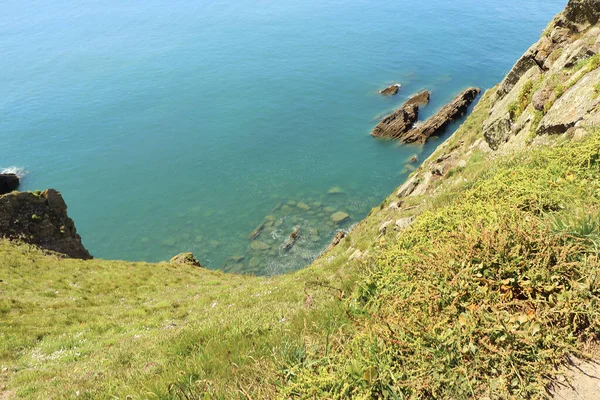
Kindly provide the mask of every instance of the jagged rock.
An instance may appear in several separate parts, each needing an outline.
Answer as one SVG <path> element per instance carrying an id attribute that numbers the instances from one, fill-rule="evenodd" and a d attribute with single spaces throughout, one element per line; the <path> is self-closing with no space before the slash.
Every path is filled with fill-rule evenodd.
<path id="1" fill-rule="evenodd" d="M 402 230 L 406 229 L 407 228 L 412 224 L 413 220 L 413 218 L 412 217 L 408 217 L 406 218 L 402 218 L 395 221 L 395 225 L 397 229 Z"/>
<path id="2" fill-rule="evenodd" d="M 510 114 L 508 110 L 510 104 L 518 99 L 519 94 L 525 83 L 531 80 L 535 80 L 539 77 L 540 71 L 538 67 L 529 69 L 513 87 L 510 92 L 505 95 L 502 99 L 496 102 L 490 110 L 490 115 L 483 123 L 483 130 L 484 138 L 492 150 L 498 150 L 499 146 L 509 140 L 512 132 L 513 124 Z"/>
<path id="3" fill-rule="evenodd" d="M 380 94 L 390 96 L 397 94 L 401 85 L 399 84 L 394 84 L 392 85 L 379 91 Z"/>
<path id="4" fill-rule="evenodd" d="M 419 162 L 418 161 L 418 156 L 416 155 L 414 155 L 409 158 L 408 162 L 412 164 L 413 163 Z"/>
<path id="5" fill-rule="evenodd" d="M 425 194 L 429 188 L 432 177 L 433 176 L 431 172 L 427 171 L 427 172 L 423 173 L 422 179 L 419 182 L 417 186 L 411 194 L 411 196 L 419 196 Z"/>
<path id="6" fill-rule="evenodd" d="M 17 192 L 0 196 L 0 237 L 12 239 L 19 239 L 45 249 L 66 255 L 72 258 L 91 259 L 92 257 L 82 244 L 73 222 L 67 215 L 67 207 L 60 193 L 51 188 L 41 193 Z"/>
<path id="7" fill-rule="evenodd" d="M 300 226 L 294 226 L 293 230 L 286 241 L 283 246 L 284 251 L 288 251 L 294 246 L 300 235 Z"/>
<path id="8" fill-rule="evenodd" d="M 537 130 L 537 135 L 552 134 L 560 134 L 565 132 L 572 127 L 585 118 L 588 113 L 600 105 L 600 97 L 595 97 L 595 86 L 600 80 L 600 68 L 588 73 L 582 78 L 561 97 L 557 100 L 541 121 Z"/>
<path id="9" fill-rule="evenodd" d="M 175 256 L 169 260 L 170 265 L 171 264 L 179 264 L 188 265 L 196 267 L 202 267 L 199 261 L 197 260 L 192 252 L 185 252 L 187 253 L 182 253 Z"/>
<path id="10" fill-rule="evenodd" d="M 339 211 L 332 214 L 331 219 L 332 222 L 336 224 L 340 224 L 348 220 L 350 217 L 347 213 Z"/>
<path id="11" fill-rule="evenodd" d="M 420 107 L 429 103 L 431 94 L 428 90 L 424 90 L 410 97 L 408 101 L 404 104 L 407 105 L 416 105 Z"/>
<path id="12" fill-rule="evenodd" d="M 431 170 L 431 172 L 433 175 L 442 176 L 445 174 L 446 166 L 445 164 L 434 164 L 434 165 Z"/>
<path id="13" fill-rule="evenodd" d="M 564 14 L 567 20 L 579 27 L 583 25 L 595 25 L 600 18 L 600 1 L 596 0 L 570 0 L 567 5 Z"/>
<path id="14" fill-rule="evenodd" d="M 538 74 L 541 70 L 535 59 L 535 53 L 534 49 L 536 45 L 528 50 L 517 62 L 501 83 L 496 93 L 496 101 L 503 99 L 514 87 L 519 81 L 523 75 L 533 68 L 537 69 Z"/>
<path id="15" fill-rule="evenodd" d="M 264 229 L 265 227 L 265 222 L 260 223 L 249 236 L 249 239 L 252 240 L 258 238 Z"/>
<path id="16" fill-rule="evenodd" d="M 383 138 L 397 138 L 401 136 L 412 128 L 414 124 L 418 119 L 418 106 L 415 104 L 406 104 L 381 120 L 371 133 L 371 136 Z"/>
<path id="17" fill-rule="evenodd" d="M 453 101 L 445 106 L 433 116 L 419 126 L 396 137 L 402 141 L 408 143 L 425 143 L 430 137 L 438 134 L 452 121 L 465 114 L 469 106 L 475 99 L 480 92 L 479 88 L 472 87 L 465 90 L 453 99 Z"/>
<path id="18" fill-rule="evenodd" d="M 336 233 L 336 234 L 324 252 L 325 253 L 329 251 L 338 245 L 347 235 L 346 231 L 341 230 Z"/>
<path id="19" fill-rule="evenodd" d="M 396 211 L 400 209 L 403 204 L 403 201 L 396 201 L 398 202 L 393 202 L 388 206 L 388 210 L 392 211 Z"/>
<path id="20" fill-rule="evenodd" d="M 0 174 L 0 195 L 9 193 L 13 191 L 18 189 L 20 183 L 19 178 L 16 174 Z"/>
<path id="21" fill-rule="evenodd" d="M 418 185 L 419 182 L 417 176 L 415 175 L 403 184 L 399 189 L 397 193 L 397 196 L 401 198 L 409 196 L 415 189 Z"/>

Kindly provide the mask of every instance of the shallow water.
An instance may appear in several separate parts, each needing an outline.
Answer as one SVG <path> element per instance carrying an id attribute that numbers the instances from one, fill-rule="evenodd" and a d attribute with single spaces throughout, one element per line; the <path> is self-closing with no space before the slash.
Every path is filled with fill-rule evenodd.
<path id="1" fill-rule="evenodd" d="M 95 257 L 154 261 L 167 259 L 180 251 L 193 251 L 206 267 L 274 274 L 296 269 L 310 262 L 324 247 L 338 228 L 348 228 L 381 202 L 406 176 L 405 162 L 415 153 L 422 161 L 443 138 L 419 148 L 374 140 L 368 134 L 379 118 L 401 104 L 410 94 L 425 88 L 432 90 L 432 102 L 421 114 L 426 118 L 466 86 L 492 87 L 537 38 L 552 16 L 564 7 L 566 0 L 491 1 L 485 0 L 411 2 L 386 0 L 278 1 L 228 1 L 152 0 L 141 1 L 7 0 L 0 7 L 0 166 L 26 168 L 29 173 L 23 180 L 23 191 L 52 187 L 61 191 L 86 246 Z M 248 236 L 269 214 L 279 223 L 276 234 L 264 232 L 259 239 L 269 248 L 251 251 Z M 279 248 L 296 224 L 303 227 L 299 242 L 287 253 Z M 397 81 L 403 84 L 398 95 L 390 98 L 379 96 L 377 90 Z M 334 211 L 346 211 L 351 218 L 338 226 L 329 221 Z M 305 202 L 312 210 L 295 207 L 272 209 L 289 202 Z M 329 188 L 340 186 L 344 194 L 328 195 Z"/>

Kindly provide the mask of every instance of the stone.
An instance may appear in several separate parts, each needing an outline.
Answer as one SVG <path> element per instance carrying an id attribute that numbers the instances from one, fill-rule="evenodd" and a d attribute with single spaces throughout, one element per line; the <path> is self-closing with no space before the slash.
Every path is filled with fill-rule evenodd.
<path id="1" fill-rule="evenodd" d="M 21 240 L 47 250 L 62 254 L 68 257 L 87 260 L 93 258 L 83 245 L 73 222 L 67 214 L 67 207 L 60 193 L 52 188 L 42 192 L 31 193 L 27 192 L 13 192 L 0 196 L 0 237 L 11 239 Z"/>
<path id="2" fill-rule="evenodd" d="M 527 51 L 515 64 L 501 83 L 496 93 L 496 97 L 497 101 L 503 99 L 514 87 L 521 78 L 526 73 L 531 69 L 536 68 L 537 72 L 541 72 L 541 70 L 535 59 L 535 49 L 537 44 L 528 49 Z"/>
<path id="3" fill-rule="evenodd" d="M 567 5 L 564 14 L 567 20 L 579 27 L 587 25 L 594 25 L 600 20 L 600 1 L 596 0 L 570 0 Z"/>
<path id="4" fill-rule="evenodd" d="M 252 250 L 261 251 L 265 251 L 269 249 L 270 249 L 271 246 L 264 242 L 257 240 L 254 241 L 253 240 L 250 246 Z"/>
<path id="5" fill-rule="evenodd" d="M 543 111 L 546 104 L 552 95 L 554 91 L 548 87 L 544 87 L 535 92 L 532 97 L 532 104 L 535 109 L 539 111 Z"/>
<path id="6" fill-rule="evenodd" d="M 481 90 L 477 88 L 472 87 L 465 90 L 453 99 L 450 103 L 446 105 L 433 116 L 423 123 L 394 137 L 405 143 L 417 143 L 424 144 L 431 136 L 435 136 L 442 132 L 450 122 L 464 115 L 467 111 L 469 106 L 475 99 Z"/>
<path id="7" fill-rule="evenodd" d="M 239 255 L 241 256 L 233 256 L 229 258 L 229 260 L 234 262 L 235 263 L 243 262 L 245 258 L 246 257 Z"/>
<path id="8" fill-rule="evenodd" d="M 249 240 L 254 240 L 260 236 L 265 227 L 265 222 L 263 222 L 257 226 L 249 236 Z"/>
<path id="9" fill-rule="evenodd" d="M 424 90 L 410 97 L 408 101 L 404 104 L 407 105 L 416 105 L 420 107 L 421 106 L 428 104 L 430 100 L 430 92 L 426 90 Z"/>
<path id="10" fill-rule="evenodd" d="M 464 169 L 467 165 L 467 161 L 465 160 L 460 160 L 457 164 L 458 168 Z"/>
<path id="11" fill-rule="evenodd" d="M 292 208 L 288 205 L 286 204 L 281 207 L 281 210 L 283 214 L 290 214 L 292 212 Z"/>
<path id="12" fill-rule="evenodd" d="M 283 246 L 284 251 L 288 251 L 294 246 L 300 235 L 300 226 L 295 226 Z"/>
<path id="13" fill-rule="evenodd" d="M 585 119 L 591 111 L 600 105 L 600 97 L 595 97 L 595 86 L 600 80 L 600 69 L 596 69 L 582 77 L 575 85 L 568 90 L 555 102 L 551 108 L 542 119 L 536 132 L 538 135 L 553 134 L 561 134 L 573 127 L 580 121 Z"/>
<path id="14" fill-rule="evenodd" d="M 418 181 L 417 175 L 415 175 L 404 183 L 399 189 L 396 195 L 400 198 L 406 197 L 410 195 L 414 190 L 417 186 L 419 182 Z"/>
<path id="15" fill-rule="evenodd" d="M 339 211 L 331 215 L 331 221 L 336 224 L 340 224 L 348 220 L 350 217 L 347 213 Z"/>
<path id="16" fill-rule="evenodd" d="M 260 264 L 260 259 L 256 257 L 254 257 L 250 259 L 249 263 L 249 267 L 251 268 L 255 268 L 259 266 Z"/>
<path id="17" fill-rule="evenodd" d="M 344 230 L 339 230 L 325 250 L 324 253 L 328 252 L 338 245 L 343 239 L 347 237 L 347 232 L 343 231 Z"/>
<path id="18" fill-rule="evenodd" d="M 393 85 L 386 87 L 386 88 L 379 91 L 380 94 L 390 96 L 397 94 L 401 85 L 399 84 L 393 84 Z"/>
<path id="19" fill-rule="evenodd" d="M 6 194 L 18 189 L 20 182 L 19 178 L 16 174 L 9 173 L 5 174 L 0 174 L 0 195 Z"/>
<path id="20" fill-rule="evenodd" d="M 202 267 L 199 261 L 197 260 L 192 252 L 186 252 L 177 255 L 170 259 L 169 262 L 171 264 L 177 264 L 188 265 L 196 267 Z"/>
<path id="21" fill-rule="evenodd" d="M 402 207 L 403 203 L 402 201 L 397 201 L 399 202 L 393 202 L 388 206 L 388 210 L 393 211 L 401 210 L 399 209 Z"/>
<path id="22" fill-rule="evenodd" d="M 334 186 L 328 190 L 328 194 L 331 195 L 335 195 L 344 194 L 344 192 L 342 188 L 338 186 Z"/>
<path id="23" fill-rule="evenodd" d="M 287 203 L 287 206 L 288 204 L 291 208 L 292 207 L 296 206 L 297 203 L 295 201 L 291 200 L 290 199 Z"/>
<path id="24" fill-rule="evenodd" d="M 402 230 L 406 229 L 407 228 L 412 224 L 413 220 L 413 218 L 411 217 L 405 217 L 407 218 L 402 218 L 395 221 L 395 225 L 397 229 Z"/>
<path id="25" fill-rule="evenodd" d="M 418 161 L 418 156 L 416 155 L 414 155 L 409 158 L 408 163 L 412 163 L 411 164 L 419 162 Z"/>
<path id="26" fill-rule="evenodd" d="M 309 205 L 303 202 L 298 202 L 296 206 L 300 209 L 304 211 L 308 211 L 312 208 Z"/>
<path id="27" fill-rule="evenodd" d="M 419 107 L 415 104 L 406 104 L 401 107 L 382 119 L 375 127 L 370 134 L 375 137 L 395 139 L 400 137 L 411 129 L 412 129 L 415 123 L 418 119 L 418 113 Z"/>
<path id="28" fill-rule="evenodd" d="M 349 260 L 360 260 L 363 256 L 364 255 L 363 252 L 357 249 L 357 251 L 356 249 L 349 258 Z"/>

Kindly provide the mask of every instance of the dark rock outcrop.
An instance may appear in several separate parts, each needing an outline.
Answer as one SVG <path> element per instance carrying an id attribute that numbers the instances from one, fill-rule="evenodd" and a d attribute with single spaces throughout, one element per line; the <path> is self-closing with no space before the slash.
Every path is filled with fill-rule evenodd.
<path id="1" fill-rule="evenodd" d="M 475 99 L 480 92 L 479 88 L 470 87 L 462 92 L 433 116 L 425 122 L 417 127 L 397 137 L 402 141 L 408 143 L 425 143 L 430 137 L 439 133 L 452 121 L 465 114 L 469 106 Z"/>
<path id="2" fill-rule="evenodd" d="M 169 263 L 172 264 L 188 265 L 196 267 L 202 267 L 199 261 L 195 258 L 194 254 L 190 252 L 185 252 L 187 253 L 182 253 L 175 256 L 169 260 Z"/>
<path id="3" fill-rule="evenodd" d="M 394 84 L 384 89 L 379 91 L 379 93 L 383 95 L 390 96 L 397 94 L 401 85 L 399 84 Z"/>
<path id="4" fill-rule="evenodd" d="M 391 114 L 382 119 L 380 123 L 375 127 L 371 133 L 371 136 L 383 138 L 398 138 L 413 127 L 415 122 L 418 120 L 418 106 L 414 104 L 406 104 L 396 110 Z"/>
<path id="5" fill-rule="evenodd" d="M 283 246 L 284 251 L 288 251 L 294 246 L 300 235 L 300 226 L 295 226 L 293 230 L 286 241 Z"/>
<path id="6" fill-rule="evenodd" d="M 0 174 L 0 195 L 9 193 L 13 191 L 18 189 L 20 181 L 18 176 L 14 174 Z"/>
<path id="7" fill-rule="evenodd" d="M 409 104 L 413 105 L 422 106 L 428 104 L 430 100 L 430 96 L 431 94 L 428 90 L 424 90 L 412 96 L 405 104 Z"/>
<path id="8" fill-rule="evenodd" d="M 430 91 L 422 91 L 413 96 L 400 108 L 396 110 L 391 114 L 383 118 L 377 126 L 372 130 L 371 135 L 375 137 L 395 139 L 399 138 L 404 134 L 413 128 L 418 119 L 419 107 L 428 103 L 430 98 Z"/>
<path id="9" fill-rule="evenodd" d="M 82 244 L 73 222 L 67 215 L 67 207 L 60 193 L 52 189 L 40 193 L 20 192 L 7 194 L 0 196 L 0 237 L 22 240 L 38 247 L 60 253 L 72 258 L 91 259 L 92 257 Z"/>
<path id="10" fill-rule="evenodd" d="M 347 232 L 342 230 L 339 230 L 334 237 L 331 242 L 322 254 L 324 254 L 328 252 L 338 245 L 343 239 L 347 237 Z"/>

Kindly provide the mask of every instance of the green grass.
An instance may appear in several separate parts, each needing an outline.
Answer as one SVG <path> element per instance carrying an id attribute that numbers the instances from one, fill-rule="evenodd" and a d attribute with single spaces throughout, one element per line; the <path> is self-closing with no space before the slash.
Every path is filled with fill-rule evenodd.
<path id="1" fill-rule="evenodd" d="M 344 304 L 357 329 L 325 353 L 323 348 L 311 356 L 322 361 L 309 367 L 296 366 L 296 373 L 282 390 L 292 398 L 498 398 L 543 398 L 548 379 L 567 354 L 578 354 L 581 341 L 597 340 L 600 332 L 600 264 L 597 245 L 600 202 L 600 133 L 596 132 L 585 141 L 536 150 L 493 164 L 467 187 L 454 193 L 454 201 L 435 204 L 419 217 L 409 231 L 383 243 L 366 266 L 353 294 Z"/>
<path id="2" fill-rule="evenodd" d="M 230 275 L 182 265 L 136 263 L 96 260 L 86 261 L 63 259 L 46 255 L 33 247 L 0 241 L 0 367 L 9 369 L 0 376 L 0 394 L 4 382 L 20 398 L 73 398 L 106 398 L 110 395 L 124 399 L 128 394 L 137 398 L 177 398 L 177 391 L 205 392 L 216 398 L 244 398 L 244 391 L 264 399 L 272 397 L 276 387 L 280 361 L 297 343 L 322 340 L 322 332 L 344 330 L 345 315 L 333 287 L 344 290 L 343 282 L 351 280 L 343 271 L 343 266 L 323 260 L 321 265 L 294 274 L 273 278 L 259 278 Z M 310 309 L 305 303 L 308 294 L 312 298 Z"/>

